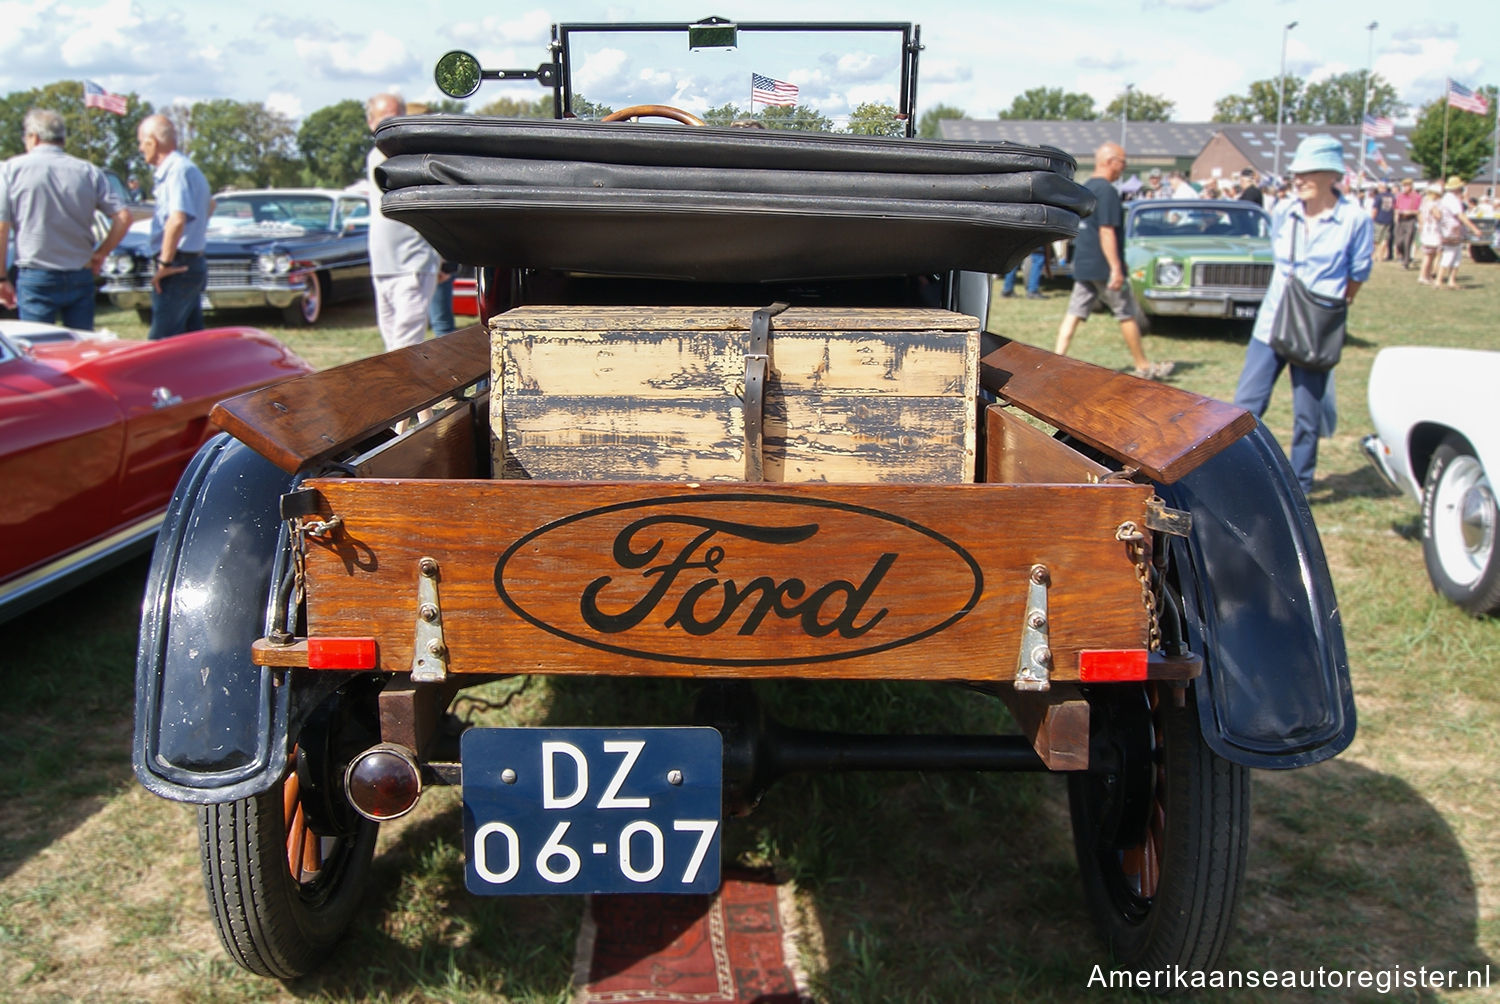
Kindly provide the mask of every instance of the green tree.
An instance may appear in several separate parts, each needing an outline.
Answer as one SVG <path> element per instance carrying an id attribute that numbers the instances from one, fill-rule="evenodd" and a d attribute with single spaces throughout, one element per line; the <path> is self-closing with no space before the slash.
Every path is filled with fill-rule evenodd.
<path id="1" fill-rule="evenodd" d="M 941 133 L 939 122 L 945 119 L 962 119 L 967 117 L 967 113 L 962 109 L 944 104 L 937 104 L 920 116 L 917 132 L 918 136 L 924 138 L 938 138 Z"/>
<path id="2" fill-rule="evenodd" d="M 554 119 L 552 95 L 549 93 L 533 101 L 528 101 L 509 96 L 503 96 L 487 103 L 476 110 L 477 114 L 497 117 L 535 119 Z"/>
<path id="3" fill-rule="evenodd" d="M 299 181 L 303 162 L 296 147 L 296 136 L 289 118 L 259 102 L 237 102 L 227 98 L 194 103 L 191 109 L 191 145 L 183 144 L 196 164 L 204 173 L 213 192 L 228 187 L 264 187 L 294 185 Z"/>
<path id="4" fill-rule="evenodd" d="M 1245 94 L 1225 96 L 1216 102 L 1213 118 L 1214 122 L 1275 123 L 1281 83 L 1278 77 L 1253 82 Z M 1288 75 L 1285 81 L 1284 122 L 1305 122 L 1300 112 L 1304 83 L 1301 78 Z"/>
<path id="5" fill-rule="evenodd" d="M 297 145 L 304 159 L 309 183 L 320 186 L 344 187 L 363 175 L 366 156 L 373 143 L 367 126 L 363 105 L 357 100 L 349 99 L 316 110 L 305 118 L 297 134 Z"/>
<path id="6" fill-rule="evenodd" d="M 1300 104 L 1298 121 L 1310 124 L 1357 125 L 1361 123 L 1365 108 L 1366 71 L 1360 70 L 1341 74 L 1307 85 Z M 1407 107 L 1400 102 L 1395 88 L 1375 73 L 1370 78 L 1371 89 L 1369 96 L 1368 113 L 1373 116 L 1397 116 L 1406 114 Z"/>
<path id="7" fill-rule="evenodd" d="M 753 117 L 761 121 L 767 129 L 832 132 L 834 122 L 814 107 L 800 104 L 795 106 L 771 106 L 763 109 Z"/>
<path id="8" fill-rule="evenodd" d="M 1014 98 L 1010 108 L 1000 113 L 998 118 L 1020 120 L 1095 120 L 1097 116 L 1092 97 L 1083 93 L 1066 92 L 1059 88 L 1047 88 L 1039 87 L 1030 89 Z"/>
<path id="9" fill-rule="evenodd" d="M 151 104 L 143 101 L 133 92 L 127 95 L 127 113 L 122 116 L 97 108 L 86 108 L 83 103 L 83 86 L 78 80 L 67 80 L 24 91 L 13 92 L 0 99 L 0 159 L 24 153 L 23 124 L 25 113 L 36 106 L 58 112 L 63 118 L 67 132 L 65 148 L 69 153 L 102 167 L 113 170 L 123 178 L 129 175 L 132 162 L 139 162 L 136 133 L 139 122 L 154 111 Z"/>
<path id="10" fill-rule="evenodd" d="M 866 102 L 857 106 L 851 114 L 847 129 L 850 134 L 874 136 L 898 137 L 905 135 L 905 122 L 897 118 L 897 109 L 891 105 Z"/>
<path id="11" fill-rule="evenodd" d="M 1413 159 L 1423 167 L 1427 176 L 1436 178 L 1456 174 L 1469 180 L 1492 153 L 1494 116 L 1497 98 L 1496 87 L 1488 86 L 1477 89 L 1490 101 L 1490 114 L 1482 115 L 1447 107 L 1446 98 L 1439 98 L 1424 106 L 1410 135 L 1410 146 Z M 1445 115 L 1447 123 L 1446 171 L 1444 157 L 1444 125 Z"/>
<path id="12" fill-rule="evenodd" d="M 1137 122 L 1161 122 L 1170 121 L 1175 108 L 1175 102 L 1165 97 L 1135 90 L 1120 93 L 1108 106 L 1100 117 L 1104 119 L 1117 120 L 1122 117 L 1122 111 L 1126 111 L 1125 104 L 1128 96 L 1128 121 Z"/>
<path id="13" fill-rule="evenodd" d="M 708 125 L 721 127 L 728 126 L 736 120 L 750 118 L 749 113 L 745 112 L 732 102 L 726 102 L 725 104 L 706 110 L 701 116 Z"/>

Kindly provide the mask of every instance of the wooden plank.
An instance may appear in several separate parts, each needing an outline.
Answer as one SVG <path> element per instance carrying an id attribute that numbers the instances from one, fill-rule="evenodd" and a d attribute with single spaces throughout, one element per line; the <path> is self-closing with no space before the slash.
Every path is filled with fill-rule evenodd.
<path id="1" fill-rule="evenodd" d="M 1021 729 L 1031 739 L 1034 749 L 1050 771 L 1085 771 L 1089 764 L 1090 708 L 1077 685 L 1059 683 L 1046 692 L 1026 692 L 1002 689 L 997 691 Z"/>
<path id="2" fill-rule="evenodd" d="M 519 330 L 624 331 L 678 330 L 683 331 L 748 330 L 752 313 L 765 304 L 737 306 L 695 306 L 609 307 L 599 306 L 533 305 L 518 307 L 492 318 L 490 324 Z M 878 308 L 792 307 L 774 317 L 773 326 L 780 330 L 874 330 L 887 331 L 966 330 L 979 328 L 978 318 L 944 310 L 925 308 Z"/>
<path id="3" fill-rule="evenodd" d="M 256 450 L 287 473 L 294 473 L 335 455 L 412 413 L 422 410 L 489 375 L 489 334 L 482 325 L 473 325 L 446 336 L 304 376 L 221 402 L 210 415 L 211 422 Z"/>
<path id="4" fill-rule="evenodd" d="M 986 480 L 1001 483 L 1025 484 L 1032 483 L 1097 483 L 1110 473 L 1108 469 L 1084 456 L 999 406 L 990 406 L 986 412 Z"/>
<path id="5" fill-rule="evenodd" d="M 498 403 L 491 414 L 496 469 L 504 478 L 695 480 L 744 478 L 742 389 L 750 308 L 698 307 L 527 307 L 494 318 L 493 371 Z M 794 308 L 776 316 L 768 350 L 770 369 L 764 400 L 765 479 L 845 482 L 972 482 L 977 439 L 977 319 L 940 310 Z"/>
<path id="6" fill-rule="evenodd" d="M 737 397 L 580 399 L 572 396 L 524 397 L 506 396 L 504 477 L 563 480 L 744 480 L 744 417 Z M 765 480 L 906 483 L 961 483 L 971 479 L 973 466 L 972 425 L 957 399 L 924 397 L 822 398 L 782 394 L 769 388 L 763 422 Z"/>
<path id="7" fill-rule="evenodd" d="M 489 393 L 485 392 L 468 401 L 455 404 L 403 435 L 391 440 L 360 458 L 356 468 L 357 477 L 469 478 L 489 475 L 488 437 L 478 432 L 482 427 L 487 434 Z"/>
<path id="8" fill-rule="evenodd" d="M 1241 408 L 1167 385 L 1108 370 L 1015 341 L 1005 340 L 980 360 L 980 383 L 1024 411 L 1167 484 L 1179 479 L 1255 428 L 1256 418 Z"/>
<path id="9" fill-rule="evenodd" d="M 1124 520 L 1143 522 L 1149 484 L 1013 486 L 583 484 L 551 482 L 310 480 L 343 523 L 330 543 L 311 543 L 307 556 L 309 635 L 376 637 L 381 669 L 407 671 L 414 647 L 419 560 L 435 559 L 444 638 L 452 673 L 535 673 L 685 676 L 1010 680 L 1016 669 L 1030 568 L 1039 562 L 1049 569 L 1049 629 L 1055 680 L 1077 679 L 1080 650 L 1145 648 L 1146 620 L 1134 567 L 1115 531 Z"/>

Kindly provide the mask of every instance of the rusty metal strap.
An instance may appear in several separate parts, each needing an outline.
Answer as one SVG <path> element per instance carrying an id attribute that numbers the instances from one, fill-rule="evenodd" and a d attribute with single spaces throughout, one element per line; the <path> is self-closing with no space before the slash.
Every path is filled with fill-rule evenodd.
<path id="1" fill-rule="evenodd" d="M 745 438 L 745 480 L 752 482 L 764 481 L 764 442 L 763 421 L 765 386 L 769 368 L 769 341 L 771 329 L 771 318 L 787 309 L 788 303 L 777 302 L 755 311 L 752 317 L 748 347 L 744 355 L 745 365 L 743 385 L 744 394 L 743 399 Z"/>

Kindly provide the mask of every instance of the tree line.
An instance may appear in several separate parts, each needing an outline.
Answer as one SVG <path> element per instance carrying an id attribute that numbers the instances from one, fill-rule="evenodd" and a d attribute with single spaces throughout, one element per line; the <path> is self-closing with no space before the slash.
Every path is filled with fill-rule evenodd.
<path id="1" fill-rule="evenodd" d="M 299 123 L 262 103 L 218 99 L 161 108 L 177 127 L 180 143 L 206 175 L 212 189 L 301 186 L 344 187 L 361 177 L 371 141 L 361 101 L 345 100 L 313 111 Z M 0 97 L 0 159 L 22 153 L 22 122 L 27 109 L 40 106 L 59 111 L 68 127 L 68 151 L 126 177 L 135 175 L 148 195 L 152 178 L 137 154 L 136 131 L 140 121 L 157 109 L 131 92 L 125 116 L 85 107 L 79 81 L 61 81 Z M 1443 97 L 1421 108 L 1411 138 L 1413 158 L 1435 177 L 1443 160 L 1443 129 L 1447 117 L 1447 163 L 1450 171 L 1470 178 L 1492 152 L 1494 118 L 1446 109 Z M 1101 112 L 1090 95 L 1040 86 L 1019 94 L 999 116 L 1003 119 L 1098 120 L 1169 121 L 1176 107 L 1163 96 L 1133 90 L 1119 94 Z M 1309 84 L 1294 75 L 1285 78 L 1284 121 L 1291 124 L 1358 125 L 1364 112 L 1365 71 L 1352 71 Z M 772 129 L 836 131 L 834 121 L 811 105 L 746 109 L 726 102 L 701 116 L 712 126 L 750 119 Z M 1222 97 L 1215 105 L 1214 121 L 1229 123 L 1275 122 L 1281 81 L 1275 78 L 1253 82 L 1244 93 Z M 854 109 L 842 131 L 857 135 L 900 136 L 905 129 L 891 105 L 866 103 Z M 553 119 L 553 100 L 550 93 L 529 101 L 505 95 L 473 109 L 478 114 L 525 118 Z M 1370 77 L 1370 115 L 1394 117 L 1408 113 L 1392 86 L 1377 74 Z M 920 115 L 918 136 L 938 137 L 940 120 L 968 117 L 962 108 L 939 103 Z M 611 109 L 574 95 L 575 110 L 585 118 L 608 114 Z M 463 112 L 466 103 L 446 99 L 425 108 L 431 112 Z M 1481 89 L 1494 105 L 1496 93 L 1493 87 Z"/>

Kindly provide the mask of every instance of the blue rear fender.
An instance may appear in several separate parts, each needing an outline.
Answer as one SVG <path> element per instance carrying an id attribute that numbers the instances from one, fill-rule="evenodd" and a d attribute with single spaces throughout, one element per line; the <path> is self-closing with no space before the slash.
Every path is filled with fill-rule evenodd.
<path id="1" fill-rule="evenodd" d="M 278 782 L 285 770 L 290 686 L 276 686 L 272 670 L 252 663 L 251 643 L 266 633 L 272 608 L 272 584 L 282 552 L 279 498 L 288 488 L 288 476 L 240 442 L 221 434 L 204 445 L 187 468 L 172 498 L 158 538 L 145 595 L 137 665 L 133 767 L 145 788 L 166 798 L 197 803 L 225 802 L 264 792 Z"/>
<path id="2" fill-rule="evenodd" d="M 1263 424 L 1175 484 L 1156 486 L 1167 505 L 1192 512 L 1191 536 L 1171 539 L 1171 562 L 1184 603 L 1189 647 L 1205 657 L 1204 677 L 1195 689 L 1205 738 L 1214 751 L 1230 761 L 1252 767 L 1295 768 L 1326 760 L 1346 748 L 1355 736 L 1356 717 L 1340 615 L 1325 557 L 1309 508 L 1282 451 Z"/>

